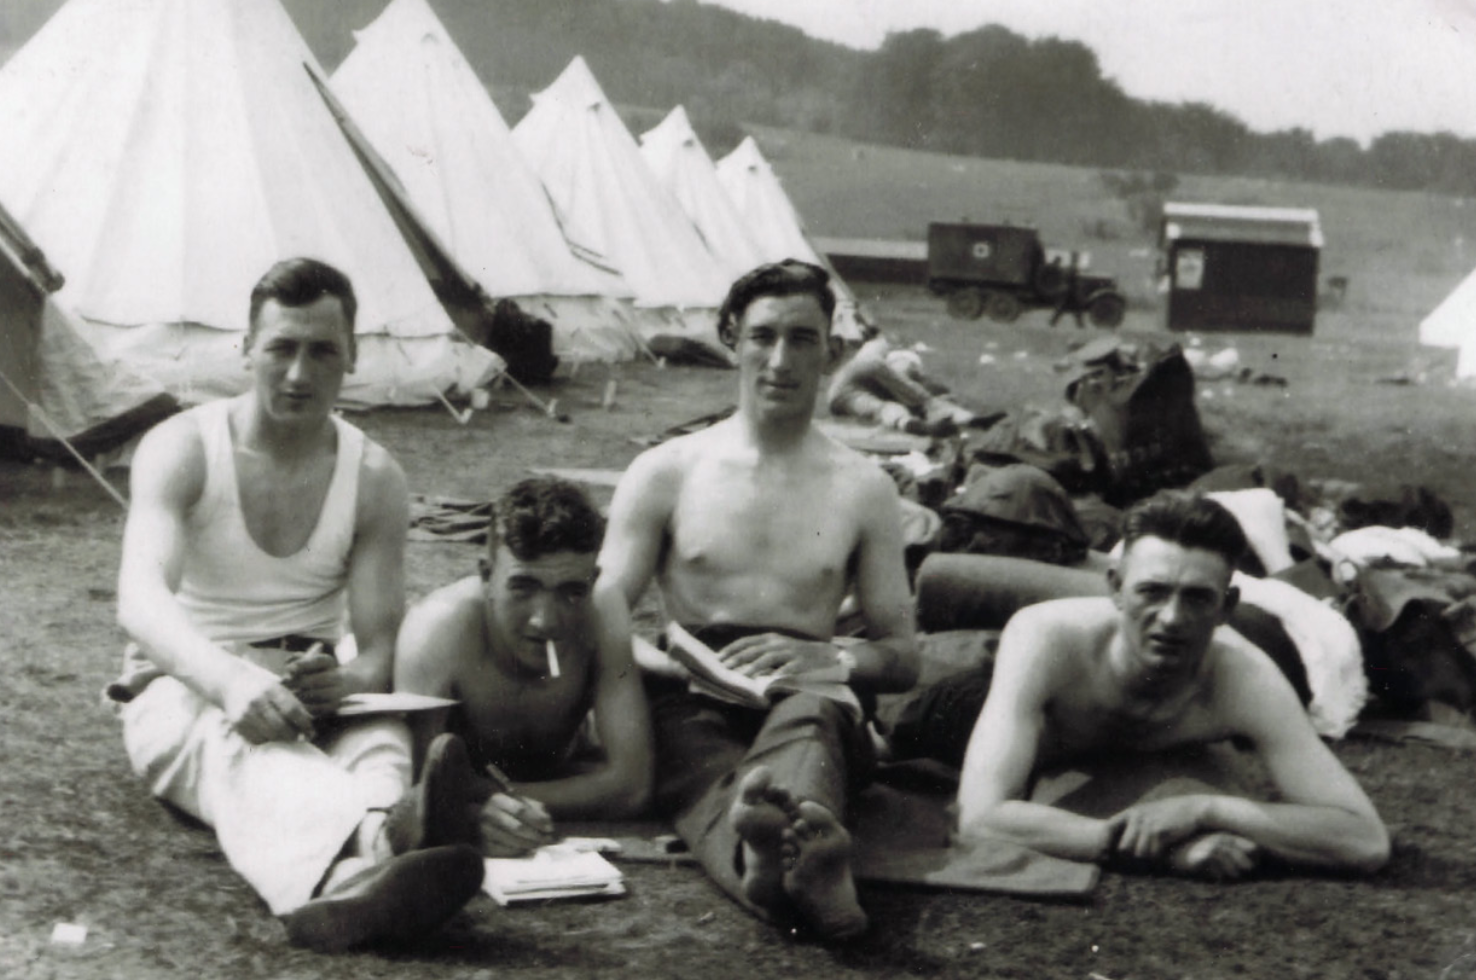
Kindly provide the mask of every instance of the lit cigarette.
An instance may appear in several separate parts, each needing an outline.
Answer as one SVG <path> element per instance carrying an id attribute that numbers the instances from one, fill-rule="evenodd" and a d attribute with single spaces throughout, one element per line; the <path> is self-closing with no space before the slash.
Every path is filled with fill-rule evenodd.
<path id="1" fill-rule="evenodd" d="M 556 678 L 560 677 L 560 668 L 555 643 L 551 639 L 546 641 L 546 651 L 549 669 L 549 674 L 551 678 Z"/>

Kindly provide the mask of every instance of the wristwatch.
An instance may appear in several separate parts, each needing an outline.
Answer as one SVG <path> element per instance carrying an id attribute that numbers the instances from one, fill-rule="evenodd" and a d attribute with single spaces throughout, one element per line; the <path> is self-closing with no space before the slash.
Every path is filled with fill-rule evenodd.
<path id="1" fill-rule="evenodd" d="M 836 647 L 836 663 L 845 669 L 845 677 L 842 682 L 848 682 L 856 667 L 857 662 L 855 656 L 849 649 L 842 647 Z"/>

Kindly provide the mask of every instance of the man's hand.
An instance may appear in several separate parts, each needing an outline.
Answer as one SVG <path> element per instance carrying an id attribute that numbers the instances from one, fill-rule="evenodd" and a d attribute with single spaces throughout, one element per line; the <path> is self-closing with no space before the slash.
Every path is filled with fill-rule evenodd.
<path id="1" fill-rule="evenodd" d="M 1189 795 L 1134 805 L 1115 815 L 1109 822 L 1109 839 L 1116 836 L 1115 852 L 1117 856 L 1153 860 L 1163 857 L 1173 846 L 1186 840 L 1201 830 L 1206 808 L 1206 797 Z"/>
<path id="2" fill-rule="evenodd" d="M 320 650 L 310 650 L 307 654 L 289 659 L 282 682 L 315 718 L 334 714 L 343 698 L 352 692 L 346 676 L 337 659 L 332 655 Z"/>
<path id="3" fill-rule="evenodd" d="M 313 729 L 312 716 L 296 696 L 269 671 L 243 662 L 244 670 L 227 691 L 222 709 L 233 727 L 248 741 L 254 744 L 276 741 L 295 741 L 301 736 L 312 737 Z"/>
<path id="4" fill-rule="evenodd" d="M 1252 840 L 1227 832 L 1214 832 L 1182 843 L 1168 853 L 1166 863 L 1174 871 L 1187 875 L 1218 881 L 1239 879 L 1254 869 L 1259 862 L 1259 847 Z"/>
<path id="5" fill-rule="evenodd" d="M 796 674 L 835 666 L 838 662 L 838 649 L 832 643 L 800 639 L 775 633 L 765 633 L 735 640 L 716 653 L 719 659 L 727 666 L 747 676 L 758 677 L 773 674 Z"/>
<path id="6" fill-rule="evenodd" d="M 483 807 L 480 822 L 484 855 L 491 857 L 506 857 L 522 855 L 538 847 L 554 842 L 556 838 L 551 817 L 540 802 L 524 797 L 505 793 L 495 793 Z"/>

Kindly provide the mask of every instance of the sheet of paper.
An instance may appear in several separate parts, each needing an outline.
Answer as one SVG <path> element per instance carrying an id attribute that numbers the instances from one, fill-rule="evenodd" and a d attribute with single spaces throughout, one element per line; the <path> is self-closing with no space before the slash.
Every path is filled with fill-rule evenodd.
<path id="1" fill-rule="evenodd" d="M 447 707 L 457 704 L 456 700 L 404 692 L 387 693 L 361 693 L 348 696 L 341 701 L 336 714 L 340 717 L 428 710 Z"/>

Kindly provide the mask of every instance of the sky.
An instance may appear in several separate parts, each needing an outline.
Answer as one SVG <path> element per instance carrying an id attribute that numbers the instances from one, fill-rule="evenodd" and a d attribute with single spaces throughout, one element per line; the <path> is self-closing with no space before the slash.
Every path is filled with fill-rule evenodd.
<path id="1" fill-rule="evenodd" d="M 1096 51 L 1104 74 L 1134 97 L 1172 102 L 1203 101 L 1232 114 L 1257 131 L 1303 127 L 1320 139 L 1348 135 L 1363 142 L 1386 130 L 1442 131 L 1476 139 L 1476 0 L 697 0 L 794 25 L 815 36 L 862 48 L 879 47 L 888 32 L 929 26 L 949 36 L 995 22 L 1030 37 L 1056 36 L 1081 41 Z M 27 37 L 62 0 L 0 0 L 0 60 L 8 47 Z"/>
<path id="2" fill-rule="evenodd" d="M 1081 41 L 1096 51 L 1104 74 L 1134 97 L 1174 102 L 1202 101 L 1229 112 L 1259 132 L 1302 126 L 1320 139 L 1346 135 L 1364 142 L 1381 132 L 1398 129 L 1476 137 L 1476 0 L 703 0 L 751 15 L 792 24 L 813 35 L 863 49 L 879 47 L 888 32 L 930 27 L 950 36 L 995 22 L 1029 37 L 1054 36 Z"/>

